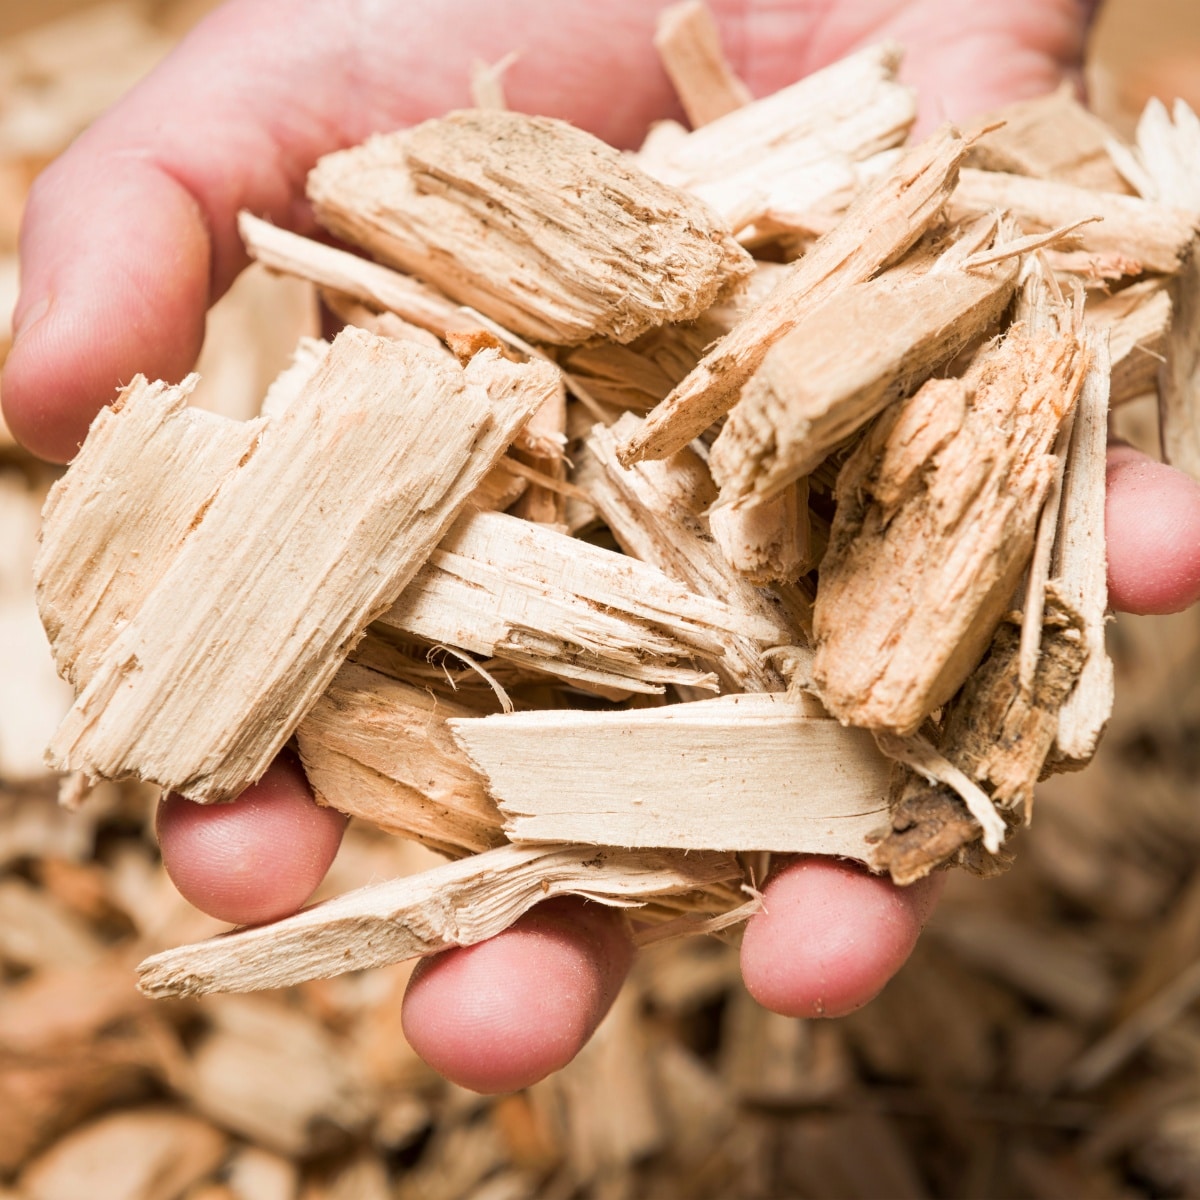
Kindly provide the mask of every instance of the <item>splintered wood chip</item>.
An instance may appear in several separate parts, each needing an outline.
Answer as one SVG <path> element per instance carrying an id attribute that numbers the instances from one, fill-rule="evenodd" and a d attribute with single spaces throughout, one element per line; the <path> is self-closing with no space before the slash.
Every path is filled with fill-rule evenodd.
<path id="1" fill-rule="evenodd" d="M 844 220 L 803 257 L 762 304 L 752 311 L 708 352 L 692 372 L 652 411 L 644 426 L 619 449 L 623 465 L 645 458 L 660 459 L 680 449 L 733 407 L 740 389 L 762 364 L 767 352 L 808 314 L 844 287 L 864 281 L 908 251 L 939 218 L 957 182 L 959 164 L 970 145 L 949 126 L 911 150 L 892 171 L 864 191 L 848 211 Z"/>
<path id="2" fill-rule="evenodd" d="M 1036 522 L 1053 473 L 1052 449 L 1061 424 L 1074 407 L 1089 361 L 1067 311 L 1060 314 L 1064 327 L 1040 328 L 1020 322 L 1000 341 L 981 350 L 962 379 L 933 380 L 887 414 L 860 443 L 838 477 L 838 505 L 814 613 L 814 678 L 826 704 L 841 720 L 896 733 L 910 733 L 958 690 L 979 660 L 1009 603 L 1032 549 Z"/>
<path id="3" fill-rule="evenodd" d="M 545 398 L 547 371 L 482 355 L 467 373 L 420 347 L 351 330 L 342 334 L 297 398 L 276 417 L 236 424 L 186 408 L 186 390 L 136 381 L 95 423 L 71 470 L 48 499 L 38 574 L 41 611 L 61 670 L 76 684 L 77 700 L 50 744 L 54 765 L 98 778 L 142 778 L 201 801 L 229 799 L 261 776 L 365 628 L 402 590 L 521 425 Z"/>

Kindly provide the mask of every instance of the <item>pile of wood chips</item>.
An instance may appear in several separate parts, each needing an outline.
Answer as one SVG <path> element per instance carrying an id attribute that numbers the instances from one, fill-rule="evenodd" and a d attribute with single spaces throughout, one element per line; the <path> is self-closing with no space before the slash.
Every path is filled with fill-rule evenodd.
<path id="1" fill-rule="evenodd" d="M 17 1196 L 222 1197 L 1139 1195 L 1200 1191 L 1199 906 L 1196 764 L 1200 627 L 1194 615 L 1109 626 L 1118 702 L 1095 768 L 1040 789 L 1038 833 L 1011 872 L 984 884 L 960 874 L 911 963 L 872 1006 L 840 1022 L 793 1022 L 761 1011 L 741 990 L 731 944 L 674 935 L 742 920 L 772 850 L 844 853 L 911 880 L 947 860 L 992 870 L 1045 764 L 1085 761 L 1109 713 L 1098 464 L 1107 418 L 1143 445 L 1156 434 L 1146 391 L 1161 386 L 1167 453 L 1196 471 L 1189 271 L 1193 271 L 1195 118 L 1149 111 L 1137 147 L 1123 150 L 1064 93 L 1008 112 L 1005 127 L 900 150 L 913 110 L 890 48 L 869 51 L 754 106 L 722 64 L 702 10 L 688 5 L 663 24 L 663 52 L 698 132 L 663 126 L 632 161 L 565 127 L 496 109 L 495 76 L 480 76 L 481 108 L 324 161 L 311 186 L 324 221 L 375 254 L 376 264 L 244 218 L 246 242 L 263 264 L 316 282 L 328 306 L 361 331 L 304 346 L 252 418 L 267 379 L 314 318 L 307 285 L 252 275 L 218 312 L 203 387 L 224 412 L 186 407 L 187 390 L 138 382 L 105 414 L 48 506 L 40 598 L 59 661 L 80 694 L 53 742 L 58 761 L 92 780 L 136 774 L 207 800 L 235 794 L 292 734 L 318 795 L 357 816 L 316 910 L 271 927 L 170 951 L 219 929 L 179 900 L 160 870 L 147 823 L 155 788 L 100 781 L 78 814 L 59 809 L 36 754 L 67 705 L 37 637 L 28 590 L 40 504 L 53 476 L 9 445 L 0 466 L 0 648 L 0 791 L 0 1170 Z M 647 951 L 599 1035 L 567 1070 L 522 1094 L 487 1100 L 445 1085 L 412 1055 L 398 1024 L 412 954 L 489 935 L 559 890 L 630 902 Z M 141 979 L 156 994 L 297 985 L 266 996 L 151 1002 L 133 989 L 134 964 L 152 952 Z M 132 5 L 90 12 L 87 27 L 167 41 Z M 14 153 L 14 179 L 60 147 Z M 570 191 L 589 199 L 547 231 Z M 2 64 L 29 63 L 28 38 Z"/>

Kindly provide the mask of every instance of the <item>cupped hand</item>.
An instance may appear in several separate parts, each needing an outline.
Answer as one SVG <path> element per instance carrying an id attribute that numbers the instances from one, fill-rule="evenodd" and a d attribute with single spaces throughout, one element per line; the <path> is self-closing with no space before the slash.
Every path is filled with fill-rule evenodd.
<path id="1" fill-rule="evenodd" d="M 245 263 L 234 220 L 242 207 L 303 232 L 313 229 L 304 197 L 305 174 L 319 155 L 467 103 L 470 64 L 521 54 L 505 81 L 511 104 L 518 109 L 566 118 L 621 146 L 637 143 L 649 120 L 675 112 L 670 90 L 651 45 L 658 2 L 612 0 L 602 7 L 535 0 L 362 1 L 335 6 L 318 0 L 234 0 L 205 21 L 158 70 L 88 131 L 34 184 L 22 232 L 22 291 L 2 391 L 8 426 L 33 452 L 59 461 L 72 457 L 96 411 L 135 373 L 176 380 L 192 366 L 202 341 L 205 312 Z M 1043 92 L 1080 68 L 1089 5 L 1083 0 L 845 0 L 713 0 L 733 66 L 757 94 L 768 93 L 868 42 L 891 37 L 907 46 L 906 75 L 921 91 L 923 128 Z M 448 1077 L 484 1091 L 522 1086 L 570 1061 L 602 1017 L 628 968 L 631 952 L 621 921 L 596 905 L 557 900 L 486 944 L 444 953 L 420 964 L 405 1002 L 405 1028 L 415 1048 Z M 766 1006 L 792 1016 L 839 1015 L 867 1002 L 904 962 L 937 896 L 936 879 L 902 890 L 838 861 L 807 859 L 787 865 L 766 886 L 766 908 L 747 927 L 741 960 L 747 988 Z M 343 818 L 314 804 L 296 765 L 282 760 L 235 804 L 204 809 L 173 797 L 159 811 L 163 859 L 180 889 L 198 906 L 235 923 L 261 922 L 295 910 L 317 886 L 337 849 Z M 1109 459 L 1109 596 L 1119 607 L 1143 613 L 1178 610 L 1200 597 L 1200 485 L 1123 447 Z"/>

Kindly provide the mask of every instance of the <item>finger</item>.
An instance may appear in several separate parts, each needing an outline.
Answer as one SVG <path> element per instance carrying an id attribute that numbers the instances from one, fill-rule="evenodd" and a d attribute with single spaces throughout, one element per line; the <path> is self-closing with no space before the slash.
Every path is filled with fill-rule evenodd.
<path id="1" fill-rule="evenodd" d="M 861 6 L 847 4 L 835 5 L 821 32 L 821 45 L 845 28 L 862 29 L 863 13 L 875 8 L 875 20 L 864 41 L 894 40 L 906 48 L 900 78 L 918 88 L 918 118 L 912 134 L 921 138 L 947 120 L 962 123 L 1018 100 L 1030 99 L 1054 90 L 1064 79 L 1079 80 L 1082 70 L 1089 16 L 1081 0 L 1006 0 L 1005 4 L 963 4 L 955 0 L 918 0 L 914 3 Z"/>
<path id="2" fill-rule="evenodd" d="M 1118 610 L 1142 614 L 1177 612 L 1200 600 L 1200 484 L 1178 470 L 1152 460 L 1128 445 L 1115 445 L 1109 449 L 1107 472 L 1106 525 L 1109 603 Z"/>
<path id="3" fill-rule="evenodd" d="M 524 22 L 540 5 L 467 3 L 375 6 L 370 19 L 352 20 L 341 7 L 312 0 L 245 0 L 218 10 L 130 95 L 85 133 L 37 182 L 28 202 L 22 233 L 22 291 L 2 390 L 5 418 L 15 435 L 42 456 L 63 460 L 73 455 L 94 415 L 136 372 L 176 380 L 190 367 L 202 338 L 205 305 L 225 289 L 244 262 L 235 216 L 243 207 L 297 229 L 312 226 L 302 200 L 305 175 L 320 154 L 361 140 L 373 130 L 396 127 L 467 103 L 470 62 L 521 48 L 525 57 L 512 74 L 514 104 L 599 125 L 608 136 L 626 134 L 668 103 L 666 79 L 653 66 L 652 8 L 626 0 L 579 41 L 581 17 Z M 612 88 L 618 72 L 638 85 Z"/>
<path id="4" fill-rule="evenodd" d="M 941 892 L 943 877 L 939 874 L 902 889 L 853 865 L 833 859 L 804 858 L 787 866 L 769 882 L 764 892 L 765 908 L 748 921 L 741 952 L 742 973 L 748 991 L 766 1008 L 785 1015 L 799 1017 L 840 1016 L 857 1009 L 874 997 L 907 959 Z"/>
<path id="5" fill-rule="evenodd" d="M 316 805 L 298 762 L 283 754 L 261 779 L 230 804 L 203 806 L 177 795 L 167 796 L 158 807 L 157 830 L 165 869 L 182 895 L 201 910 L 233 924 L 259 924 L 289 915 L 299 909 L 321 882 L 337 851 L 347 818 L 335 810 Z"/>
<path id="6" fill-rule="evenodd" d="M 579 1052 L 615 999 L 632 960 L 632 948 L 621 915 L 598 904 L 569 898 L 541 904 L 501 935 L 475 946 L 450 950 L 422 961 L 412 977 L 403 1005 L 403 1026 L 411 1045 L 423 1059 L 449 1080 L 479 1092 L 502 1092 L 526 1086 L 565 1066 Z"/>

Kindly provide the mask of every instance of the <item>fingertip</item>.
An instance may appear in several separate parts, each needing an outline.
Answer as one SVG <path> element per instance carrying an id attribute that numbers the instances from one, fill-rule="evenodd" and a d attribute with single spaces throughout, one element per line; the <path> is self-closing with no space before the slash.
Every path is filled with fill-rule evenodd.
<path id="1" fill-rule="evenodd" d="M 567 898 L 541 904 L 500 935 L 479 945 L 449 950 L 422 961 L 413 975 L 403 1003 L 403 1027 L 411 1045 L 426 1062 L 451 1081 L 478 1092 L 493 1093 L 526 1087 L 572 1061 L 614 1001 L 632 960 L 632 946 L 619 913 L 598 904 Z"/>
<path id="2" fill-rule="evenodd" d="M 1117 445 L 1109 449 L 1107 472 L 1106 529 L 1108 568 L 1108 598 L 1112 608 L 1136 614 L 1160 614 L 1181 611 L 1200 599 L 1200 483 L 1180 471 L 1149 458 L 1128 445 Z"/>
<path id="3" fill-rule="evenodd" d="M 63 463 L 74 456 L 97 412 L 115 398 L 116 390 L 138 374 L 176 382 L 189 371 L 200 350 L 210 289 L 210 241 L 200 209 L 184 188 L 152 164 L 138 159 L 97 164 L 81 150 L 49 167 L 33 186 L 21 233 L 22 277 L 20 298 L 14 317 L 15 340 L 5 363 L 0 393 L 6 423 L 17 440 L 38 456 Z"/>
<path id="4" fill-rule="evenodd" d="M 771 880 L 764 891 L 765 908 L 748 922 L 741 951 L 742 974 L 748 991 L 764 1007 L 789 1017 L 840 1016 L 859 1008 L 875 996 L 907 959 L 942 890 L 940 874 L 903 889 L 854 865 L 834 859 L 806 858 L 788 865 Z"/>
<path id="5" fill-rule="evenodd" d="M 241 925 L 258 924 L 289 915 L 301 907 L 323 879 L 336 854 L 346 822 L 343 814 L 315 803 L 299 764 L 289 754 L 279 757 L 262 779 L 229 804 L 202 806 L 175 794 L 165 797 L 158 808 L 157 831 L 165 868 L 180 893 L 198 908 L 222 920 Z"/>

